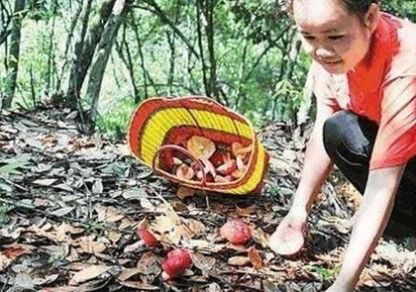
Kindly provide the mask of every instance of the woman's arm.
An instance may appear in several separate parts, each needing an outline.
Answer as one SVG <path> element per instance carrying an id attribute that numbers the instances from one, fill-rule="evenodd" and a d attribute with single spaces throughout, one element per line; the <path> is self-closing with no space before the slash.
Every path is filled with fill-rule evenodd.
<path id="1" fill-rule="evenodd" d="M 327 118 L 329 118 L 334 112 L 332 108 L 328 106 L 318 104 L 318 109 L 317 118 L 309 141 L 307 147 L 304 160 L 304 164 L 299 184 L 296 192 L 294 196 L 294 200 L 291 208 L 294 210 L 308 211 L 327 176 L 332 168 L 333 164 L 330 159 L 325 150 L 323 142 L 323 126 Z"/>
<path id="2" fill-rule="evenodd" d="M 405 164 L 401 166 L 378 169 L 370 171 L 366 189 L 363 200 L 357 214 L 356 220 L 340 273 L 333 287 L 349 287 L 342 291 L 338 288 L 336 292 L 351 291 L 359 279 L 360 275 L 384 230 L 386 226 L 394 205 L 395 195 L 405 168 Z M 336 291 L 333 288 L 328 291 Z"/>

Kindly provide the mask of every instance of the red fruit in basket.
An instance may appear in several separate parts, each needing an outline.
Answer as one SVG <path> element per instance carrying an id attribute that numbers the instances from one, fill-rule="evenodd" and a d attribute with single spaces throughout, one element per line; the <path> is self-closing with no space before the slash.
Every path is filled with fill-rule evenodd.
<path id="1" fill-rule="evenodd" d="M 236 163 L 238 170 L 240 170 L 244 171 L 246 168 L 246 166 L 243 160 L 239 155 L 236 159 Z"/>
<path id="2" fill-rule="evenodd" d="M 166 279 L 170 279 L 175 278 L 180 276 L 184 273 L 186 269 L 190 268 L 192 263 L 190 255 L 187 249 L 174 249 L 168 253 L 166 258 L 162 264 L 162 268 L 165 274 L 162 276 Z"/>
<path id="3" fill-rule="evenodd" d="M 205 175 L 206 182 L 214 182 L 215 180 L 211 173 L 209 173 Z M 203 178 L 202 171 L 198 171 L 196 175 L 196 176 L 202 183 Z"/>
<path id="4" fill-rule="evenodd" d="M 222 150 L 218 150 L 211 156 L 210 160 L 212 164 L 215 168 L 220 166 L 220 165 L 224 164 L 224 163 L 227 158 L 228 155 L 229 158 L 229 153 L 227 156 L 227 153 L 224 151 Z"/>
<path id="5" fill-rule="evenodd" d="M 204 169 L 205 174 L 211 174 L 213 178 L 214 177 L 216 176 L 216 172 L 214 167 L 210 160 L 206 159 L 202 159 L 201 161 L 202 165 L 203 163 Z"/>
<path id="6" fill-rule="evenodd" d="M 176 170 L 176 175 L 179 179 L 186 180 L 190 180 L 194 177 L 195 173 L 192 167 L 187 166 L 186 164 L 181 164 Z"/>
<path id="7" fill-rule="evenodd" d="M 247 153 L 251 152 L 252 148 L 252 146 L 251 145 L 247 146 L 245 146 L 238 142 L 235 142 L 231 144 L 232 154 L 235 156 L 233 157 L 241 156 L 245 157 Z"/>
<path id="8" fill-rule="evenodd" d="M 203 173 L 204 173 L 205 174 L 206 182 L 213 182 L 216 175 L 216 172 L 214 167 L 211 162 L 207 159 L 200 159 L 199 161 L 203 167 L 203 171 L 202 173 L 200 165 L 196 163 L 195 162 L 192 166 L 196 173 L 196 177 L 201 181 L 203 180 Z"/>
<path id="9" fill-rule="evenodd" d="M 197 159 L 209 159 L 215 151 L 216 147 L 213 141 L 207 138 L 200 136 L 193 136 L 188 140 L 187 145 L 187 150 Z"/>
<path id="10" fill-rule="evenodd" d="M 175 166 L 180 165 L 183 163 L 184 158 L 180 156 L 183 156 L 183 154 L 177 151 L 173 151 L 173 150 L 168 149 L 163 151 L 162 150 L 160 157 L 161 162 L 161 166 L 165 171 L 172 172 Z"/>
<path id="11" fill-rule="evenodd" d="M 141 228 L 139 227 L 136 231 L 137 234 L 140 239 L 149 247 L 155 247 L 157 243 L 157 241 L 153 234 L 147 229 L 145 228 Z"/>
<path id="12" fill-rule="evenodd" d="M 239 219 L 233 219 L 229 220 L 221 227 L 220 232 L 221 236 L 222 236 L 227 239 L 230 243 L 237 244 L 243 244 L 247 242 L 251 237 L 251 233 L 248 227 L 244 222 Z"/>
<path id="13" fill-rule="evenodd" d="M 174 164 L 173 157 L 173 151 L 169 150 L 165 150 L 167 151 L 162 151 L 162 152 L 159 159 L 161 160 L 161 168 L 169 172 L 171 172 L 173 168 Z"/>
<path id="14" fill-rule="evenodd" d="M 225 175 L 223 176 L 229 175 L 238 169 L 236 162 L 234 159 L 227 159 L 224 164 L 223 164 L 216 168 L 218 174 Z"/>
<path id="15" fill-rule="evenodd" d="M 221 183 L 225 183 L 230 182 L 234 179 L 229 175 L 225 176 L 219 175 L 217 175 L 214 180 L 216 182 Z"/>
<path id="16" fill-rule="evenodd" d="M 244 170 L 240 170 L 239 169 L 235 170 L 235 171 L 231 173 L 231 177 L 234 179 L 239 179 L 243 177 L 244 175 Z"/>

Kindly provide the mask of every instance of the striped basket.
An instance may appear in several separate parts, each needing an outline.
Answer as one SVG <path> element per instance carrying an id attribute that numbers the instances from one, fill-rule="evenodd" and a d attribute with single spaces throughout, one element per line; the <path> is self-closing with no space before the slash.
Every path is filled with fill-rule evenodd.
<path id="1" fill-rule="evenodd" d="M 242 195 L 260 193 L 268 163 L 269 156 L 263 145 L 259 141 L 250 123 L 247 119 L 225 107 L 219 103 L 206 97 L 191 96 L 176 98 L 154 98 L 148 99 L 141 103 L 132 116 L 128 131 L 128 142 L 132 155 L 146 165 L 152 168 L 160 174 L 179 184 L 192 188 L 229 194 Z M 179 146 L 180 142 L 195 135 L 206 137 L 215 143 L 225 143 L 230 145 L 234 142 L 238 142 L 245 146 L 252 145 L 251 152 L 243 175 L 239 178 L 230 182 L 207 182 L 205 173 L 202 180 L 184 180 L 163 169 L 163 160 L 174 151 L 181 152 L 203 167 L 185 148 Z"/>

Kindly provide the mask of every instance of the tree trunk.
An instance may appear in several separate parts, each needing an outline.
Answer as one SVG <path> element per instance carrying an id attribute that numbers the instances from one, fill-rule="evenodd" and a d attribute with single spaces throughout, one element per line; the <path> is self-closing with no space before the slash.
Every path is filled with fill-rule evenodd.
<path id="1" fill-rule="evenodd" d="M 206 73 L 208 69 L 205 60 L 204 54 L 203 37 L 202 33 L 201 20 L 200 21 L 201 16 L 205 17 L 204 16 L 201 5 L 202 3 L 198 0 L 196 2 L 196 7 L 197 27 L 197 36 L 200 55 L 202 67 L 203 83 L 205 88 L 205 92 L 207 96 L 210 96 L 211 90 L 210 92 L 209 84 L 207 78 Z"/>
<path id="2" fill-rule="evenodd" d="M 138 26 L 135 21 L 134 15 L 131 14 L 130 19 L 136 38 L 138 48 L 138 52 L 140 61 L 140 65 L 142 69 L 143 74 L 144 90 L 144 98 L 148 98 L 149 94 L 148 93 L 148 82 L 146 81 L 149 81 L 150 85 L 152 85 L 155 92 L 157 92 L 157 89 L 154 84 L 155 84 L 149 73 L 146 68 L 145 64 L 145 60 L 142 47 L 142 43 L 138 28 Z M 140 100 L 135 100 L 136 103 L 140 102 L 138 101 Z"/>
<path id="3" fill-rule="evenodd" d="M 70 75 L 67 93 L 67 101 L 68 105 L 72 108 L 76 108 L 79 99 L 81 86 L 83 81 L 80 77 L 81 73 L 81 59 L 83 54 L 84 48 L 84 43 L 87 30 L 88 26 L 89 17 L 91 9 L 92 0 L 84 0 L 83 2 L 81 15 L 80 18 L 81 26 L 81 30 L 77 38 L 73 55 L 72 66 L 71 64 Z"/>
<path id="4" fill-rule="evenodd" d="M 98 111 L 98 104 L 102 81 L 110 52 L 115 38 L 124 16 L 128 10 L 128 5 L 125 0 L 117 0 L 114 5 L 112 13 L 108 20 L 107 24 L 106 24 L 96 51 L 92 65 L 86 94 L 86 100 L 90 106 L 89 131 L 94 129 Z"/>
<path id="5" fill-rule="evenodd" d="M 61 68 L 58 78 L 56 86 L 55 91 L 58 92 L 61 90 L 61 84 L 66 68 L 68 64 L 68 54 L 70 46 L 74 33 L 75 28 L 79 17 L 82 10 L 82 5 L 80 4 L 71 20 L 71 23 L 68 32 L 68 34 L 65 45 L 65 51 L 63 56 L 64 60 L 64 62 Z"/>
<path id="6" fill-rule="evenodd" d="M 78 42 L 75 46 L 75 50 L 77 51 L 77 45 L 80 46 L 79 54 L 75 53 L 74 55 L 76 59 L 73 62 L 71 69 L 71 74 L 69 80 L 69 84 L 67 92 L 67 98 L 76 98 L 76 103 L 79 98 L 80 92 L 85 79 L 85 77 L 91 64 L 94 54 L 97 45 L 100 40 L 104 27 L 106 24 L 113 8 L 115 0 L 105 0 L 100 9 L 100 15 L 98 21 L 94 23 L 88 31 L 84 40 L 79 45 Z M 85 0 L 90 1 L 92 0 Z"/>
<path id="7" fill-rule="evenodd" d="M 0 45 L 7 40 L 7 39 L 11 32 L 11 30 L 8 25 L 10 25 L 12 20 L 12 16 L 8 8 L 3 1 L 0 1 L 0 21 L 1 25 L 0 32 Z"/>
<path id="8" fill-rule="evenodd" d="M 115 43 L 118 54 L 125 66 L 127 71 L 126 77 L 130 82 L 133 96 L 135 101 L 140 99 L 139 93 L 138 90 L 136 83 L 134 72 L 135 72 L 134 68 L 133 61 L 128 43 L 126 39 L 126 34 L 127 28 L 126 24 L 124 25 L 123 26 L 123 30 L 121 44 L 120 44 L 116 41 Z"/>
<path id="9" fill-rule="evenodd" d="M 169 69 L 167 81 L 168 87 L 168 95 L 171 96 L 173 95 L 173 85 L 175 70 L 175 60 L 176 56 L 175 39 L 175 35 L 170 35 L 172 34 L 168 31 L 166 32 L 167 40 L 169 45 L 170 51 L 171 52 Z"/>
<path id="10" fill-rule="evenodd" d="M 50 25 L 49 43 L 48 46 L 48 61 L 46 81 L 46 93 L 49 97 L 52 94 L 51 89 L 54 83 L 56 71 L 55 52 L 56 52 L 54 44 L 55 32 L 55 25 L 57 4 L 55 0 L 52 4 L 53 6 L 53 10 L 52 21 Z"/>
<path id="11" fill-rule="evenodd" d="M 219 96 L 219 93 L 217 85 L 217 68 L 214 45 L 215 47 L 214 38 L 214 9 L 216 4 L 216 0 L 206 0 L 205 12 L 205 16 L 207 20 L 206 32 L 207 40 L 208 52 L 210 64 L 210 72 L 209 79 L 208 83 L 209 83 L 210 92 L 214 99 L 218 100 Z"/>
<path id="12" fill-rule="evenodd" d="M 22 12 L 25 6 L 25 0 L 15 0 L 14 14 L 12 23 L 11 34 L 11 38 L 9 56 L 9 69 L 5 92 L 4 101 L 1 106 L 2 109 L 6 109 L 11 107 L 17 83 L 17 77 L 19 61 L 20 45 L 21 32 L 22 16 L 21 12 Z"/>

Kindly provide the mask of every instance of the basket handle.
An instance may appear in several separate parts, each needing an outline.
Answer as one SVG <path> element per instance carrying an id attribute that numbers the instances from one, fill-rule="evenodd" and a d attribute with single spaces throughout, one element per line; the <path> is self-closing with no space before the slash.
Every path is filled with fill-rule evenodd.
<path id="1" fill-rule="evenodd" d="M 176 150 L 184 154 L 190 158 L 194 162 L 198 165 L 201 170 L 202 174 L 202 185 L 206 187 L 206 175 L 205 173 L 203 164 L 197 159 L 187 150 L 186 149 L 176 145 L 170 144 L 168 145 L 164 145 L 160 147 L 159 147 L 154 156 L 152 162 L 152 168 L 155 169 L 156 159 L 160 154 L 161 151 L 169 149 L 174 150 Z M 167 171 L 161 170 L 165 173 Z"/>
<path id="2" fill-rule="evenodd" d="M 180 100 L 185 100 L 196 99 L 203 100 L 207 102 L 209 102 L 221 107 L 225 107 L 226 106 L 222 104 L 218 101 L 213 98 L 205 96 L 200 96 L 196 95 L 194 96 L 190 95 L 192 96 L 184 96 L 177 98 Z"/>

